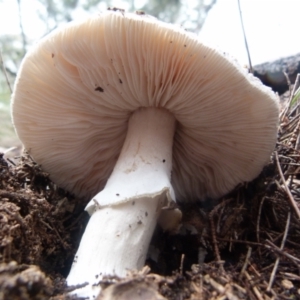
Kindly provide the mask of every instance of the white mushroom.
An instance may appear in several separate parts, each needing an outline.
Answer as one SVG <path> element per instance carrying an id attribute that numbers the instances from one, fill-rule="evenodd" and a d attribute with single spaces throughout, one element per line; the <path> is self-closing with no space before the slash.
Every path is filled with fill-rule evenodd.
<path id="1" fill-rule="evenodd" d="M 70 285 L 89 282 L 87 287 L 77 291 L 78 295 L 93 298 L 101 289 L 95 285 L 105 273 L 124 276 L 129 269 L 138 269 L 143 266 L 150 240 L 162 207 L 176 201 L 192 201 L 208 197 L 217 198 L 233 189 L 237 184 L 255 178 L 269 158 L 276 141 L 278 117 L 278 100 L 274 93 L 224 54 L 203 44 L 194 36 L 181 29 L 158 21 L 144 15 L 127 14 L 111 11 L 78 23 L 74 22 L 62 29 L 58 29 L 42 40 L 26 55 L 17 78 L 12 105 L 13 121 L 18 135 L 34 159 L 50 174 L 53 181 L 80 197 L 91 200 L 86 208 L 91 216 L 67 280 Z"/>

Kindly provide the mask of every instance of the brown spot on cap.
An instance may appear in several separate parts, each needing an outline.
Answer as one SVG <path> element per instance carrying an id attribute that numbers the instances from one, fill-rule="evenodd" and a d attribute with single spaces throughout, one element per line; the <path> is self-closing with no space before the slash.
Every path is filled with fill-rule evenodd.
<path id="1" fill-rule="evenodd" d="M 102 88 L 99 86 L 95 88 L 95 91 L 104 92 L 103 88 Z"/>

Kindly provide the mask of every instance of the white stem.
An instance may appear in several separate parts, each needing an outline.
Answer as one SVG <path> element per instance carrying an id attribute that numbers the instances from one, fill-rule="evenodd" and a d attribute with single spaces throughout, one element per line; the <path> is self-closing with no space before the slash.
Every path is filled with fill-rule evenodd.
<path id="1" fill-rule="evenodd" d="M 69 275 L 67 279 L 68 285 L 73 285 L 88 282 L 88 287 L 76 290 L 77 295 L 92 298 L 99 293 L 101 287 L 92 285 L 97 284 L 104 275 L 112 275 L 125 276 L 128 270 L 139 269 L 144 265 L 149 244 L 162 206 L 168 205 L 169 202 L 175 200 L 174 192 L 170 182 L 172 163 L 172 150 L 175 121 L 174 117 L 166 110 L 155 108 L 143 108 L 134 112 L 129 121 L 127 135 L 120 155 L 113 171 L 104 189 L 91 200 L 86 209 L 91 215 L 90 219 L 82 239 Z"/>

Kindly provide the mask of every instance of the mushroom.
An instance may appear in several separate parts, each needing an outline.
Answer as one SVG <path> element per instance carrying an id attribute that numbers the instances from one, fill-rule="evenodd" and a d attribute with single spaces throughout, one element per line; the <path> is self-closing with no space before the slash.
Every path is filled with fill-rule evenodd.
<path id="1" fill-rule="evenodd" d="M 78 295 L 93 298 L 101 288 L 97 284 L 104 274 L 126 275 L 127 270 L 141 268 L 144 264 L 149 243 L 160 213 L 175 201 L 193 201 L 208 198 L 218 198 L 233 189 L 237 184 L 254 179 L 268 161 L 276 141 L 278 118 L 278 100 L 276 95 L 227 55 L 202 43 L 197 37 L 178 27 L 161 22 L 152 17 L 115 11 L 109 11 L 80 22 L 72 22 L 62 29 L 57 29 L 42 40 L 28 52 L 22 64 L 17 78 L 12 101 L 12 115 L 17 134 L 33 158 L 47 171 L 54 182 L 78 196 L 90 200 L 86 208 L 90 217 L 67 280 L 68 284 L 73 285 L 88 282 L 87 286 L 76 291 Z"/>

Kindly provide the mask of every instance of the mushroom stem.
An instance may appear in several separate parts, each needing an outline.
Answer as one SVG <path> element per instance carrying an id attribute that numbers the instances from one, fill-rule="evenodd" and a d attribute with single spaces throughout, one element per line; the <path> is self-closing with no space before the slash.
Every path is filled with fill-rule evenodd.
<path id="1" fill-rule="evenodd" d="M 112 275 L 125 276 L 128 270 L 140 269 L 144 265 L 149 244 L 162 207 L 175 200 L 174 192 L 170 182 L 171 177 L 173 137 L 175 128 L 175 118 L 166 109 L 150 108 L 143 108 L 134 112 L 129 121 L 127 135 L 120 155 L 113 171 L 104 189 L 94 197 L 85 209 L 92 215 L 83 236 L 69 275 L 67 279 L 68 285 L 74 285 L 89 282 L 87 287 L 74 291 L 77 295 L 92 298 L 100 292 L 100 286 L 95 286 L 104 275 Z"/>

